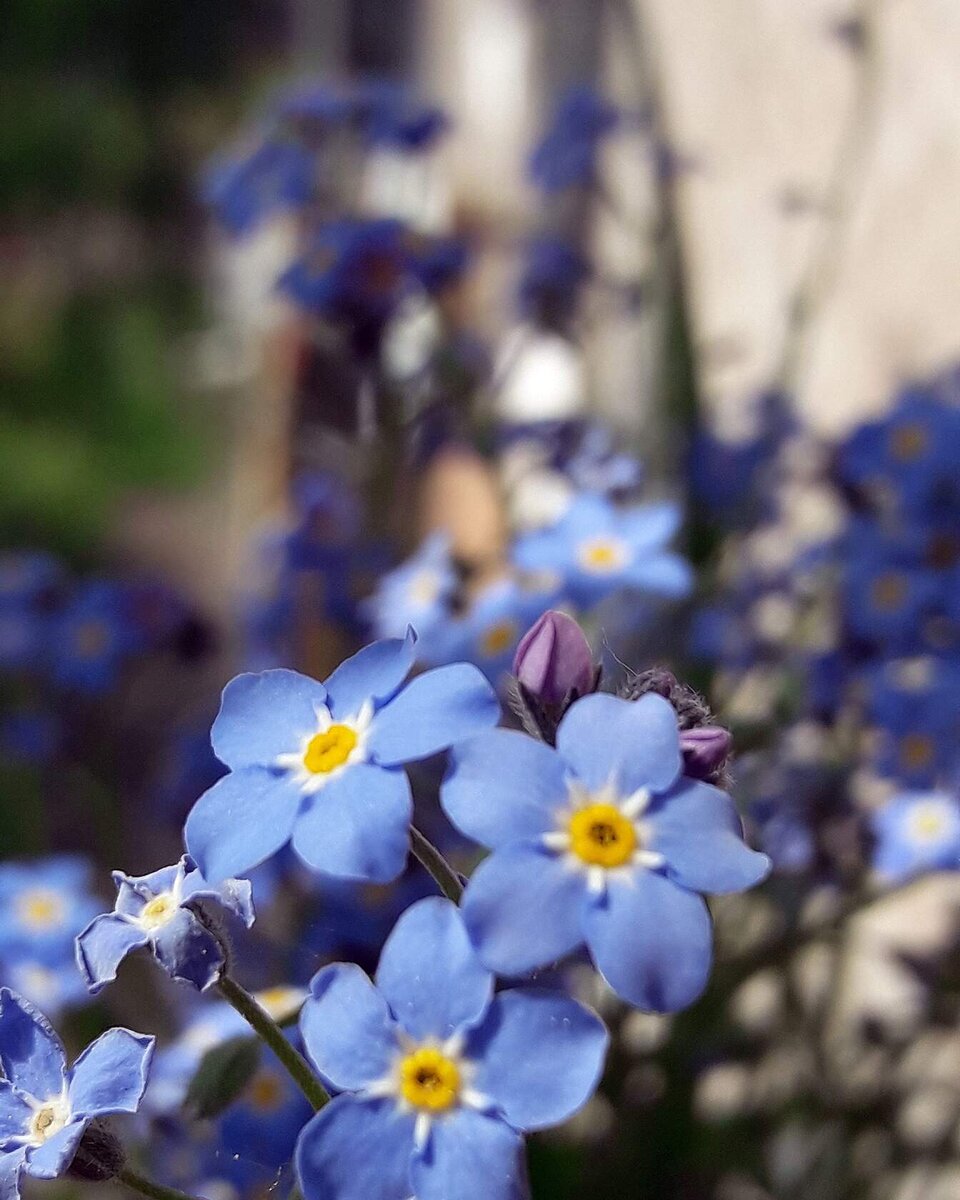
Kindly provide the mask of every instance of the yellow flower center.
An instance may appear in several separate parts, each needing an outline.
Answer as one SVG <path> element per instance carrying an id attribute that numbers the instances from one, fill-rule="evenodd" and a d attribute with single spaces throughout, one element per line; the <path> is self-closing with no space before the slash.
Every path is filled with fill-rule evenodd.
<path id="1" fill-rule="evenodd" d="M 45 931 L 55 927 L 61 923 L 65 915 L 65 907 L 63 899 L 57 892 L 46 889 L 37 889 L 26 892 L 19 900 L 17 907 L 21 922 L 29 928 L 38 932 Z"/>
<path id="2" fill-rule="evenodd" d="M 933 841 L 940 837 L 945 830 L 946 822 L 945 814 L 939 806 L 927 804 L 922 806 L 915 810 L 910 819 L 911 832 L 919 841 Z"/>
<path id="3" fill-rule="evenodd" d="M 514 622 L 507 620 L 503 620 L 489 627 L 480 638 L 480 650 L 485 656 L 492 657 L 502 654 L 510 649 L 517 637 L 518 629 Z"/>
<path id="4" fill-rule="evenodd" d="M 304 754 L 303 762 L 306 769 L 313 774 L 326 774 L 345 764 L 358 742 L 357 732 L 349 726 L 342 724 L 332 724 L 329 729 L 314 736 L 309 743 Z"/>
<path id="5" fill-rule="evenodd" d="M 899 757 L 901 765 L 909 769 L 923 769 L 932 763 L 935 751 L 933 740 L 928 736 L 916 733 L 912 733 L 904 736 L 901 740 L 899 748 Z"/>
<path id="6" fill-rule="evenodd" d="M 30 1136 L 36 1142 L 44 1142 L 62 1129 L 66 1123 L 62 1105 L 48 1104 L 40 1108 L 34 1113 L 30 1126 Z"/>
<path id="7" fill-rule="evenodd" d="M 578 557 L 582 566 L 587 570 L 599 573 L 606 573 L 611 572 L 623 565 L 625 558 L 624 548 L 620 542 L 614 539 L 606 538 L 596 538 L 581 545 Z"/>
<path id="8" fill-rule="evenodd" d="M 283 1090 L 279 1080 L 273 1073 L 262 1071 L 256 1074 L 248 1086 L 248 1097 L 252 1106 L 263 1112 L 275 1111 L 280 1106 L 283 1096 Z"/>
<path id="9" fill-rule="evenodd" d="M 401 1094 L 408 1103 L 416 1108 L 430 1112 L 446 1111 L 458 1102 L 461 1088 L 460 1072 L 455 1062 L 443 1055 L 439 1050 L 423 1046 L 403 1059 L 399 1068 Z"/>
<path id="10" fill-rule="evenodd" d="M 905 600 L 907 593 L 907 583 L 903 575 L 895 572 L 890 572 L 879 576 L 872 582 L 870 589 L 870 596 L 874 607 L 882 611 L 892 612 L 900 608 Z"/>
<path id="11" fill-rule="evenodd" d="M 155 897 L 146 904 L 140 914 L 140 922 L 148 928 L 154 928 L 164 923 L 172 914 L 175 905 L 172 896 L 168 893 L 164 893 Z"/>
<path id="12" fill-rule="evenodd" d="M 926 431 L 922 426 L 914 425 L 905 425 L 893 431 L 890 441 L 890 448 L 894 458 L 901 462 L 913 462 L 922 455 L 926 449 L 928 440 Z"/>
<path id="13" fill-rule="evenodd" d="M 610 804 L 596 803 L 575 812 L 569 820 L 570 851 L 588 865 L 612 868 L 621 866 L 630 860 L 638 847 L 636 830 L 628 818 L 617 808 Z"/>

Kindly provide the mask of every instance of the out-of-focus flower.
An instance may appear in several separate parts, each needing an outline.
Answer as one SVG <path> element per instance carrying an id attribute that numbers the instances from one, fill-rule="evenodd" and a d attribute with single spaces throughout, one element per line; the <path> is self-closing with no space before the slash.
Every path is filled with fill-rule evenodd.
<path id="1" fill-rule="evenodd" d="M 417 102 L 407 88 L 387 80 L 374 80 L 360 86 L 357 97 L 367 136 L 371 144 L 388 146 L 410 153 L 421 153 L 431 148 L 450 125 L 442 109 Z"/>
<path id="2" fill-rule="evenodd" d="M 668 547 L 681 522 L 681 510 L 672 502 L 620 508 L 594 495 L 582 495 L 570 506 L 554 527 L 521 537 L 515 547 L 515 560 L 523 569 L 555 572 L 563 579 L 566 591 L 575 603 L 587 609 L 620 587 L 671 597 L 685 596 L 693 583 L 689 565 Z"/>
<path id="3" fill-rule="evenodd" d="M 923 871 L 960 868 L 960 805 L 955 795 L 943 792 L 901 792 L 872 815 L 871 822 L 876 841 L 873 859 L 874 868 L 885 882 L 897 883 Z"/>
<path id="4" fill-rule="evenodd" d="M 960 669 L 948 660 L 924 659 L 911 664 L 896 662 L 885 663 L 866 674 L 867 718 L 878 732 L 875 767 L 880 773 L 910 787 L 929 787 L 948 774 L 957 766 L 960 750 Z"/>
<path id="5" fill-rule="evenodd" d="M 551 122 L 543 138 L 532 151 L 528 166 L 530 178 L 540 189 L 549 194 L 575 185 L 590 186 L 595 180 L 597 152 L 601 140 L 613 131 L 619 120 L 619 112 L 588 85 L 571 88 L 560 97 Z"/>
<path id="6" fill-rule="evenodd" d="M 626 1001 L 648 1010 L 669 1011 L 688 1006 L 704 989 L 711 963 L 711 921 L 701 893 L 733 892 L 751 887 L 767 875 L 769 860 L 744 845 L 739 817 L 725 792 L 683 776 L 676 711 L 664 697 L 650 693 L 633 702 L 606 695 L 590 695 L 574 703 L 559 725 L 556 751 L 522 734 L 504 730 L 483 734 L 456 748 L 440 794 L 444 809 L 461 832 L 494 851 L 472 875 L 463 900 L 464 918 L 484 963 L 502 975 L 519 975 L 548 964 L 585 944 L 610 986 Z"/>
<path id="7" fill-rule="evenodd" d="M 71 968 L 73 940 L 99 909 L 100 903 L 91 890 L 91 866 L 80 856 L 67 855 L 40 859 L 29 862 L 10 862 L 0 865 L 0 961 L 9 966 L 19 960 L 33 961 L 39 956 L 48 962 Z"/>
<path id="8" fill-rule="evenodd" d="M 18 1197 L 21 1174 L 46 1179 L 59 1177 L 70 1167 L 90 1119 L 116 1114 L 136 1112 L 144 1091 L 155 1039 L 120 1028 L 111 1029 L 87 1047 L 68 1071 L 63 1046 L 41 1013 L 5 987 L 0 990 L 0 1061 L 4 1076 L 0 1088 L 4 1120 L 0 1157 L 0 1172 L 6 1197 Z"/>
<path id="9" fill-rule="evenodd" d="M 247 152 L 217 161 L 208 169 L 202 191 L 204 201 L 212 210 L 223 227 L 235 237 L 250 233 L 260 222 L 276 213 L 295 210 L 307 205 L 312 193 L 316 168 L 313 157 L 308 150 L 296 141 L 273 135 Z"/>
<path id="10" fill-rule="evenodd" d="M 322 684 L 289 669 L 237 676 L 227 687 L 212 732 L 213 751 L 232 771 L 199 799 L 187 818 L 185 833 L 188 850 L 208 880 L 218 880 L 246 872 L 275 853 L 290 840 L 297 855 L 312 869 L 338 876 L 387 882 L 401 872 L 409 849 L 408 834 L 412 806 L 409 783 L 403 765 L 432 755 L 496 723 L 500 710 L 494 691 L 475 667 L 460 663 L 430 671 L 404 685 L 416 655 L 416 636 L 409 630 L 407 638 L 376 641 L 345 662 Z"/>
<path id="11" fill-rule="evenodd" d="M 177 864 L 137 878 L 115 871 L 113 877 L 119 891 L 115 911 L 97 916 L 77 938 L 77 963 L 92 993 L 114 980 L 120 963 L 132 950 L 147 946 L 170 976 L 204 990 L 219 979 L 226 962 L 225 944 L 215 928 L 217 906 L 233 912 L 249 927 L 255 921 L 249 881 L 230 878 L 213 887 L 207 882 L 186 855 Z"/>
<path id="12" fill-rule="evenodd" d="M 608 1040 L 599 1018 L 566 996 L 546 990 L 511 990 L 491 997 L 493 978 L 475 958 L 458 910 L 448 901 L 432 898 L 414 905 L 400 918 L 381 955 L 375 987 L 358 967 L 343 963 L 324 968 L 315 977 L 300 1020 L 306 1049 L 325 1080 L 341 1094 L 308 1123 L 300 1138 L 295 1159 L 299 1183 L 306 1200 L 393 1200 L 415 1193 L 420 1200 L 510 1200 L 523 1192 L 522 1132 L 557 1124 L 575 1113 L 594 1092 Z"/>
<path id="13" fill-rule="evenodd" d="M 588 262 L 568 241 L 555 235 L 542 234 L 528 241 L 525 249 L 522 273 L 518 285 L 518 306 L 522 315 L 547 328 L 563 329 L 576 311 L 583 285 L 587 282 L 591 274 Z"/>
<path id="14" fill-rule="evenodd" d="M 63 688 L 93 694 L 103 692 L 113 685 L 125 660 L 141 643 L 141 635 L 132 619 L 128 593 L 122 585 L 106 580 L 93 580 L 81 586 L 52 622 L 47 653 L 51 675 L 56 683 Z"/>
<path id="15" fill-rule="evenodd" d="M 450 553 L 448 537 L 438 533 L 427 538 L 416 553 L 398 567 L 382 576 L 376 593 L 366 601 L 364 606 L 370 618 L 376 637 L 402 637 L 409 626 L 416 628 L 423 644 L 428 646 L 433 632 L 447 614 L 457 580 Z"/>
<path id="16" fill-rule="evenodd" d="M 533 696 L 546 704 L 556 705 L 595 691 L 598 677 L 598 672 L 591 648 L 581 628 L 572 618 L 561 612 L 551 610 L 543 614 L 526 632 L 517 647 L 513 663 L 513 673 L 519 683 Z"/>

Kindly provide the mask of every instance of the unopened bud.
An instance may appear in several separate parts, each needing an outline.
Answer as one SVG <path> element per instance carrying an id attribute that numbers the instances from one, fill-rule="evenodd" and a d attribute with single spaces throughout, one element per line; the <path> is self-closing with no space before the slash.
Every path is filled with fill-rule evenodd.
<path id="1" fill-rule="evenodd" d="M 682 730 L 680 734 L 680 745 L 684 761 L 684 774 L 695 779 L 711 782 L 716 782 L 722 777 L 724 769 L 731 752 L 733 740 L 729 731 L 719 726 L 708 725 L 692 729 Z"/>
<path id="2" fill-rule="evenodd" d="M 528 693 L 547 705 L 558 705 L 596 690 L 598 673 L 589 644 L 581 628 L 573 619 L 558 611 L 550 610 L 542 615 L 523 637 L 518 645 L 513 666 L 514 675 Z"/>

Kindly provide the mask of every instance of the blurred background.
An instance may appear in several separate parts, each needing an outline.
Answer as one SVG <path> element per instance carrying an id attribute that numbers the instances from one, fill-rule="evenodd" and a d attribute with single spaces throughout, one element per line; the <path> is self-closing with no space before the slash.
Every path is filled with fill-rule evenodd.
<path id="1" fill-rule="evenodd" d="M 207 740 L 222 684 L 238 670 L 293 665 L 320 678 L 367 639 L 419 628 L 422 665 L 469 658 L 502 685 L 520 635 L 545 609 L 561 605 L 581 618 L 610 682 L 657 664 L 701 690 L 736 739 L 732 792 L 776 872 L 761 892 L 717 904 L 718 967 L 706 997 L 678 1018 L 619 1011 L 610 994 L 588 994 L 618 1032 L 603 1093 L 569 1126 L 534 1143 L 530 1170 L 535 1197 L 937 1200 L 960 1197 L 960 805 L 960 9 L 946 0 L 202 0 L 156 6 L 133 0 L 9 0 L 0 19 L 0 549 L 0 980 L 30 996 L 76 1040 L 118 1019 L 163 1033 L 171 1049 L 143 1138 L 174 1183 L 213 1200 L 289 1192 L 284 1167 L 304 1114 L 262 1076 L 193 1143 L 179 1117 L 202 1048 L 236 1031 L 211 1023 L 135 963 L 118 992 L 92 1004 L 72 969 L 72 938 L 106 898 L 106 870 L 145 872 L 177 858 L 185 812 L 222 771 Z M 398 911 L 429 886 L 416 871 L 382 892 L 317 882 L 288 862 L 255 881 L 262 914 L 246 968 L 251 986 L 302 985 L 322 962 L 345 956 L 369 966 Z M 422 821 L 465 868 L 475 860 L 439 817 L 430 767 L 418 782 Z M 250 1129 L 271 1115 L 270 1137 L 250 1150 Z"/>

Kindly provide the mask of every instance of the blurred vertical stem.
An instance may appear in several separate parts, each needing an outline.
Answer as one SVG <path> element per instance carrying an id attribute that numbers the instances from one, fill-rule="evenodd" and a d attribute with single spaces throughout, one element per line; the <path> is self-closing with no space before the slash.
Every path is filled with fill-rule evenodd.
<path id="1" fill-rule="evenodd" d="M 412 825 L 410 830 L 411 842 L 411 852 L 437 884 L 443 894 L 455 904 L 459 904 L 464 889 L 460 877 L 436 848 L 417 828 Z"/>

